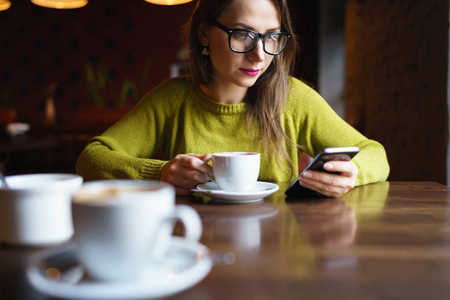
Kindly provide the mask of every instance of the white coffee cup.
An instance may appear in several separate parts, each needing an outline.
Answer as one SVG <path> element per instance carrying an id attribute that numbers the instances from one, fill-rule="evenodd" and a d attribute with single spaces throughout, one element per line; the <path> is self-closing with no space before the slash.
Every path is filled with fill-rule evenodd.
<path id="1" fill-rule="evenodd" d="M 108 281 L 119 280 L 134 280 L 140 277 L 145 271 L 154 267 L 166 252 L 170 242 L 174 225 L 177 220 L 181 221 L 185 227 L 185 239 L 199 240 L 202 232 L 202 225 L 200 217 L 194 209 L 186 205 L 175 205 L 175 191 L 173 187 L 166 183 L 155 181 L 117 180 L 104 180 L 85 183 L 79 192 L 72 197 L 72 208 L 77 254 L 81 263 L 85 268 L 88 274 L 95 279 Z"/>
<path id="2" fill-rule="evenodd" d="M 260 167 L 260 154 L 255 152 L 221 152 L 212 154 L 212 158 L 207 157 L 204 161 L 212 160 L 214 179 L 207 175 L 212 181 L 216 182 L 219 187 L 224 191 L 241 192 L 245 192 L 251 190 L 256 183 L 259 175 Z"/>
<path id="3" fill-rule="evenodd" d="M 83 177 L 73 174 L 60 174 L 48 173 L 46 174 L 30 174 L 7 176 L 6 181 L 11 189 L 0 189 L 0 242 L 9 244 L 35 246 L 47 246 L 65 242 L 69 240 L 73 234 L 73 230 L 71 214 L 71 195 L 80 189 L 83 181 Z"/>

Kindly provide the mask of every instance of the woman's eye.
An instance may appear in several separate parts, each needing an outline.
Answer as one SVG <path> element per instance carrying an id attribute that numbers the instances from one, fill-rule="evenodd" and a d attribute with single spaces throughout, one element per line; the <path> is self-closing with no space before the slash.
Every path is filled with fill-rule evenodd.
<path id="1" fill-rule="evenodd" d="M 248 32 L 242 31 L 238 31 L 233 33 L 233 37 L 239 39 L 244 39 L 248 38 L 249 34 Z"/>
<path id="2" fill-rule="evenodd" d="M 269 35 L 267 39 L 268 40 L 271 42 L 277 42 L 279 39 L 279 35 Z"/>

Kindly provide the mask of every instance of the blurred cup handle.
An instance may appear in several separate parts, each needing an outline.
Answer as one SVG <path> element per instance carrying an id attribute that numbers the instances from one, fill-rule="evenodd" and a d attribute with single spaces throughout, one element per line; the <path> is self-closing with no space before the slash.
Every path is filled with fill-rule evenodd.
<path id="1" fill-rule="evenodd" d="M 181 221 L 183 224 L 185 229 L 185 233 L 184 238 L 196 241 L 200 240 L 202 233 L 202 224 L 201 219 L 197 212 L 194 209 L 187 205 L 177 205 L 175 208 L 174 213 L 163 220 L 162 221 L 159 227 L 156 235 L 152 252 L 155 256 L 156 259 L 161 259 L 166 254 L 168 246 L 172 237 L 171 233 L 177 221 Z"/>

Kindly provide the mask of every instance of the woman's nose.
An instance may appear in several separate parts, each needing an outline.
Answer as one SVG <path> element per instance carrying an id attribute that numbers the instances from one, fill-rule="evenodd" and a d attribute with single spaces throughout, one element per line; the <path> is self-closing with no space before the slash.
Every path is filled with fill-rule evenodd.
<path id="1" fill-rule="evenodd" d="M 249 56 L 249 60 L 250 59 L 254 61 L 262 61 L 264 58 L 263 42 L 262 39 L 259 39 L 254 49 L 252 49 L 249 53 L 248 51 Z"/>

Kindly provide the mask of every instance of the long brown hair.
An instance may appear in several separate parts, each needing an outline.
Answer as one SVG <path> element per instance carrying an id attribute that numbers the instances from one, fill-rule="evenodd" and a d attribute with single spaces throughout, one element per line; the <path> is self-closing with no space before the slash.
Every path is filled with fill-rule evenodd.
<path id="1" fill-rule="evenodd" d="M 285 0 L 272 0 L 280 12 L 282 31 L 290 32 L 292 36 L 282 53 L 274 57 L 268 69 L 261 75 L 253 86 L 248 89 L 246 100 L 247 108 L 247 126 L 253 125 L 253 121 L 260 125 L 261 135 L 253 138 L 262 141 L 265 152 L 274 153 L 279 162 L 292 172 L 292 162 L 285 148 L 285 140 L 288 146 L 297 146 L 295 142 L 291 141 L 285 134 L 281 125 L 281 115 L 287 100 L 289 85 L 289 76 L 293 70 L 294 63 L 298 48 L 297 42 L 291 22 L 289 9 Z M 213 68 L 210 57 L 201 54 L 204 47 L 198 37 L 199 30 L 202 30 L 202 26 L 207 26 L 209 20 L 215 20 L 229 7 L 234 0 L 198 0 L 196 7 L 186 26 L 186 32 L 191 64 L 192 79 L 194 84 L 208 84 L 212 78 Z"/>

